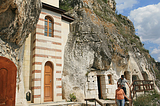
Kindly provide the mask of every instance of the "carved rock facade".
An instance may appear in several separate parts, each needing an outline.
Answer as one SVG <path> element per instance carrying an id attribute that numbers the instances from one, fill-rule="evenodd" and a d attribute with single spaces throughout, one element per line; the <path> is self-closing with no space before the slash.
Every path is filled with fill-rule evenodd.
<path id="1" fill-rule="evenodd" d="M 116 82 L 118 78 L 119 78 L 123 73 L 130 84 L 134 80 L 155 80 L 154 77 L 153 68 L 154 62 L 148 53 L 144 48 L 140 40 L 135 34 L 133 23 L 126 17 L 121 15 L 117 15 L 114 10 L 114 9 L 110 7 L 110 2 L 105 3 L 104 0 L 80 0 L 80 3 L 74 4 L 74 8 L 67 13 L 75 18 L 75 20 L 71 26 L 71 31 L 65 50 L 63 77 L 62 81 L 63 83 L 63 97 L 68 100 L 70 94 L 75 93 L 78 101 L 82 101 L 86 98 L 91 98 L 91 97 L 107 99 L 113 99 L 115 95 L 116 86 L 117 86 Z M 149 61 L 153 61 L 150 64 Z"/>

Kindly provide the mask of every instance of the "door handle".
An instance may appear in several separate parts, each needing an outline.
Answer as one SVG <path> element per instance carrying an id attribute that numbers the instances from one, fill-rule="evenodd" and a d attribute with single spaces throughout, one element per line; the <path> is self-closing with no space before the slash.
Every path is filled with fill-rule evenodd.
<path id="1" fill-rule="evenodd" d="M 51 83 L 51 78 L 50 81 Z"/>

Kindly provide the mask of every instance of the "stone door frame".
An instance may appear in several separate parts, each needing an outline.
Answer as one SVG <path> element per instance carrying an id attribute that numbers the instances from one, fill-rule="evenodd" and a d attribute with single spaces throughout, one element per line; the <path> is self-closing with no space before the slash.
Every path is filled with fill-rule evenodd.
<path id="1" fill-rule="evenodd" d="M 53 76 L 52 74 L 53 80 L 53 89 L 52 87 L 53 91 L 53 102 L 54 100 L 55 95 L 54 97 L 55 92 L 54 94 L 55 90 L 55 77 L 56 79 L 55 74 L 56 70 L 55 72 L 56 66 L 56 64 L 52 61 L 54 60 L 48 59 L 47 59 L 43 61 L 42 64 L 41 77 L 41 101 L 39 102 L 44 103 L 44 71 L 46 62 L 48 62 L 48 61 L 52 63 L 53 69 Z"/>

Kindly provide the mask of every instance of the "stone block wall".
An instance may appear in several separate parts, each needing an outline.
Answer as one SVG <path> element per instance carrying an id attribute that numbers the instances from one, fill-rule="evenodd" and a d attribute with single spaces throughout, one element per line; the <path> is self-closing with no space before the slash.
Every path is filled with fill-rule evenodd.
<path id="1" fill-rule="evenodd" d="M 86 98 L 98 98 L 98 92 L 97 79 L 97 74 L 95 72 L 91 72 L 88 74 L 87 85 L 88 85 L 87 88 L 87 93 Z"/>

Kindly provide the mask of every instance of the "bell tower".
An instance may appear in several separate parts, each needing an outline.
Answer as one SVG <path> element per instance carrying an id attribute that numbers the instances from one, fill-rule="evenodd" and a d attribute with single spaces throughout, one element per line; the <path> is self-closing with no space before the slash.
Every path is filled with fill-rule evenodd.
<path id="1" fill-rule="evenodd" d="M 55 7 L 59 8 L 59 0 L 41 0 L 42 2 Z"/>

